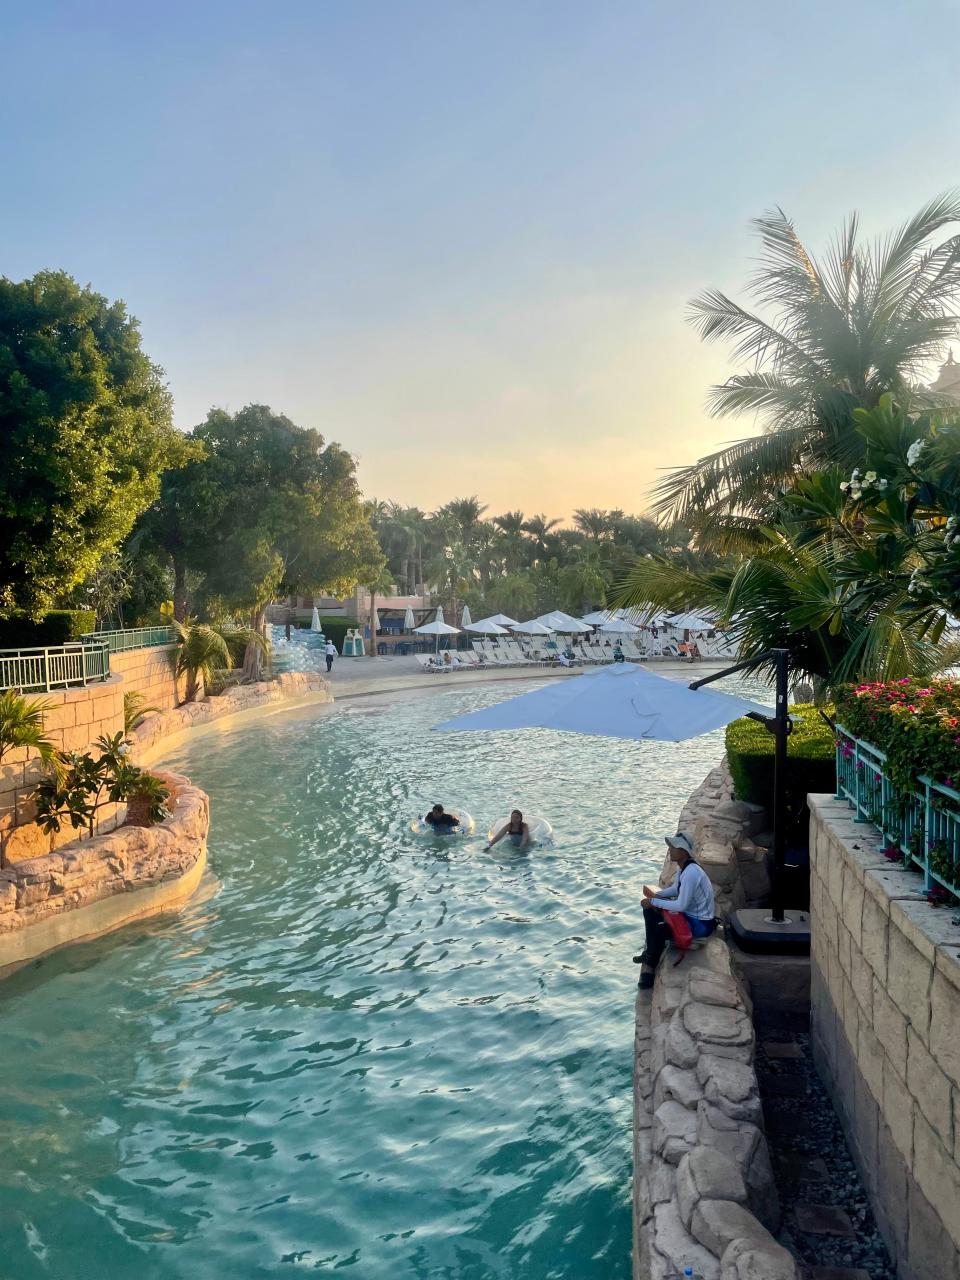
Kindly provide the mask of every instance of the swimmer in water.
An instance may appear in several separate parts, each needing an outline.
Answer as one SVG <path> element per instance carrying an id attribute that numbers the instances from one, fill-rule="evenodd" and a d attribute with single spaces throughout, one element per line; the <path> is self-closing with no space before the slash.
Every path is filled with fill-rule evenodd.
<path id="1" fill-rule="evenodd" d="M 459 825 L 459 817 L 445 812 L 443 805 L 438 803 L 433 806 L 431 810 L 425 817 L 425 822 L 431 826 L 438 832 L 450 832 Z"/>
<path id="2" fill-rule="evenodd" d="M 509 820 L 496 835 L 489 842 L 485 848 L 486 852 L 507 835 L 522 850 L 526 849 L 530 842 L 530 831 L 528 823 L 523 820 L 522 812 L 518 809 L 514 809 L 511 813 Z"/>

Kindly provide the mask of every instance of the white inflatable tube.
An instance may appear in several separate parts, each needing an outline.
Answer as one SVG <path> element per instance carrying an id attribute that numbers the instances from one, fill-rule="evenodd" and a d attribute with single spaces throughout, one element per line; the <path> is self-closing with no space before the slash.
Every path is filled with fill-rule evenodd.
<path id="1" fill-rule="evenodd" d="M 535 817 L 525 819 L 530 830 L 530 842 L 542 843 L 553 838 L 553 829 L 550 823 L 544 818 L 535 816 Z M 488 842 L 493 840 L 504 827 L 509 825 L 510 816 L 506 815 L 491 826 L 487 834 Z M 504 841 L 510 840 L 510 835 L 505 835 Z"/>
<path id="2" fill-rule="evenodd" d="M 476 825 L 474 818 L 464 809 L 456 807 L 451 807 L 445 811 L 458 818 L 458 827 L 437 829 L 425 821 L 424 817 L 420 816 L 412 820 L 409 829 L 413 834 L 421 836 L 441 836 L 461 837 L 470 835 L 475 831 Z"/>

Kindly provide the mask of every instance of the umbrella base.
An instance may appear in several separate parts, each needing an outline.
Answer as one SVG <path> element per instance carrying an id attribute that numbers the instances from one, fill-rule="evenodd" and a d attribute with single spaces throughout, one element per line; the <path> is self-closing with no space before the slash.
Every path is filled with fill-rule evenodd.
<path id="1" fill-rule="evenodd" d="M 772 921 L 770 908 L 744 908 L 731 913 L 727 921 L 728 935 L 734 938 L 738 947 L 746 952 L 787 955 L 804 955 L 810 952 L 810 923 L 808 910 L 802 909 L 786 909 L 784 923 L 777 923 Z"/>

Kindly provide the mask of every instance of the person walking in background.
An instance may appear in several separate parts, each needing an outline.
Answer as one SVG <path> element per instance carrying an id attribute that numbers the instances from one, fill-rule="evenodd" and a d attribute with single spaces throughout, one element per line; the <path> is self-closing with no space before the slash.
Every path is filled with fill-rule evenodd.
<path id="1" fill-rule="evenodd" d="M 679 868 L 673 884 L 659 890 L 648 886 L 643 887 L 643 912 L 646 936 L 646 947 L 642 954 L 634 957 L 634 963 L 641 963 L 640 989 L 648 989 L 654 985 L 655 971 L 665 946 L 673 935 L 664 913 L 680 913 L 685 917 L 693 938 L 706 937 L 715 930 L 717 921 L 713 886 L 708 876 L 694 860 L 692 838 L 681 831 L 665 838 L 670 858 Z"/>
<path id="2" fill-rule="evenodd" d="M 337 655 L 337 651 L 332 641 L 327 640 L 324 651 L 326 662 L 326 668 L 328 675 L 331 671 L 334 659 Z"/>

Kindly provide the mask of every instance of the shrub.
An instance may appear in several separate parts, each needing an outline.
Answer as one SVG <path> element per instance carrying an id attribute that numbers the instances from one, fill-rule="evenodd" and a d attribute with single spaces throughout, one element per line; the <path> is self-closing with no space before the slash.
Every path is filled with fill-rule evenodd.
<path id="1" fill-rule="evenodd" d="M 121 732 L 109 737 L 103 734 L 95 741 L 100 754 L 76 752 L 59 754 L 55 769 L 38 784 L 35 793 L 39 825 L 46 834 L 59 832 L 67 820 L 74 829 L 85 828 L 89 837 L 94 836 L 98 813 L 104 806 L 140 799 L 147 821 L 159 821 L 166 816 L 165 803 L 169 793 L 164 784 L 144 770 L 130 763 L 128 757 L 129 743 Z"/>
<path id="2" fill-rule="evenodd" d="M 809 793 L 834 792 L 836 788 L 835 737 L 830 725 L 812 704 L 799 704 L 790 708 L 794 728 L 788 738 L 788 763 L 786 783 L 787 839 L 793 843 L 806 844 L 809 818 L 806 797 Z M 726 731 L 726 751 L 737 799 L 766 806 L 772 815 L 775 745 L 775 737 L 759 722 L 744 718 L 728 724 Z"/>
<path id="3" fill-rule="evenodd" d="M 96 618 L 92 610 L 62 610 L 47 611 L 36 620 L 23 611 L 14 611 L 0 619 L 0 648 L 51 647 L 78 640 L 84 635 L 94 630 Z"/>
<path id="4" fill-rule="evenodd" d="M 332 641 L 339 652 L 342 651 L 343 642 L 349 629 L 358 629 L 360 625 L 355 619 L 341 618 L 321 617 L 320 622 L 322 630 L 327 639 Z"/>
<path id="5" fill-rule="evenodd" d="M 960 681 L 948 680 L 928 681 L 906 678 L 898 681 L 864 684 L 848 688 L 837 703 L 837 722 L 854 736 L 870 742 L 887 755 L 886 771 L 895 785 L 903 791 L 913 791 L 918 775 L 925 775 L 956 790 L 960 790 Z"/>

